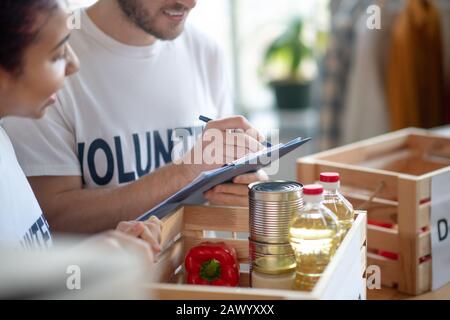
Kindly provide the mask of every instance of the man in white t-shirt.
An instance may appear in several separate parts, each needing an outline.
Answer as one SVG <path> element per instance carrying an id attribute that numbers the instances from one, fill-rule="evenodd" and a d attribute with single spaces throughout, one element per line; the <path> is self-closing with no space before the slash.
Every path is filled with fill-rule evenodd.
<path id="1" fill-rule="evenodd" d="M 85 11 L 81 11 L 81 29 L 73 31 L 70 42 L 81 62 L 80 72 L 67 80 L 65 87 L 58 95 L 56 107 L 50 109 L 42 120 L 7 119 L 4 125 L 13 143 L 20 163 L 53 229 L 58 231 L 81 232 L 97 232 L 116 226 L 118 222 L 136 218 L 191 181 L 208 166 L 172 165 L 173 154 L 180 154 L 178 148 L 189 149 L 202 131 L 201 123 L 197 119 L 200 114 L 213 118 L 221 118 L 232 114 L 231 94 L 222 56 L 216 44 L 198 30 L 184 24 L 189 12 L 196 4 L 196 0 L 101 0 Z M 247 184 L 265 177 L 260 173 L 238 177 L 233 183 L 221 185 L 204 195 L 212 204 L 247 205 Z M 236 117 L 211 125 L 220 129 L 251 128 L 245 119 Z M 184 137 L 182 144 L 175 142 Z"/>

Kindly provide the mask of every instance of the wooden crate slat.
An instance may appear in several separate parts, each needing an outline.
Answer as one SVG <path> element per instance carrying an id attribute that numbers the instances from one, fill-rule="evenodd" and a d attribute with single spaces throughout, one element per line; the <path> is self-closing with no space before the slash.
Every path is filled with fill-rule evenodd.
<path id="1" fill-rule="evenodd" d="M 439 170 L 448 166 L 447 161 L 443 161 L 439 159 L 433 159 L 432 157 L 422 154 L 417 150 L 411 150 L 407 151 L 399 152 L 397 158 L 393 155 L 385 158 L 375 159 L 374 161 L 358 164 L 361 166 L 384 170 L 392 172 L 410 175 L 415 177 L 419 177 L 425 174 Z"/>
<path id="2" fill-rule="evenodd" d="M 175 284 L 184 284 L 185 282 L 185 272 L 181 271 L 176 273 L 169 279 L 170 280 L 166 283 Z"/>
<path id="3" fill-rule="evenodd" d="M 426 191 L 427 186 L 428 188 L 429 186 L 431 190 L 431 178 L 438 175 L 443 174 L 444 174 L 450 171 L 450 166 L 448 167 L 446 167 L 433 172 L 428 173 L 418 177 L 416 177 L 416 179 L 418 182 L 423 184 L 422 188 Z M 431 193 L 426 194 L 426 192 L 423 197 L 422 195 L 422 199 L 426 199 L 431 197 Z M 425 196 L 429 195 L 428 196 L 428 197 Z"/>
<path id="4" fill-rule="evenodd" d="M 180 234 L 183 229 L 184 225 L 184 208 L 180 208 L 173 213 L 167 216 L 162 220 L 163 224 L 163 227 L 161 235 L 161 244 L 164 249 L 172 241 L 179 234 Z"/>
<path id="5" fill-rule="evenodd" d="M 399 131 L 390 133 L 351 144 L 322 152 L 314 155 L 314 158 L 324 160 L 347 163 L 347 161 L 352 162 L 352 157 L 358 157 L 358 154 L 365 153 L 367 159 L 377 155 L 384 154 L 400 149 L 408 143 L 407 135 L 415 133 L 424 133 L 422 129 L 409 128 Z"/>
<path id="6" fill-rule="evenodd" d="M 321 172 L 326 172 L 331 171 L 340 173 L 342 185 L 358 189 L 363 189 L 370 192 L 375 192 L 381 185 L 385 186 L 378 193 L 377 197 L 390 200 L 397 200 L 398 192 L 397 175 L 394 173 L 377 169 L 363 168 L 357 166 L 341 164 L 319 160 L 315 160 L 315 171 L 316 177 L 314 181 L 309 181 L 303 182 L 303 178 L 301 175 L 302 169 L 298 169 L 298 180 L 303 183 L 309 183 L 319 180 L 318 174 Z"/>
<path id="7" fill-rule="evenodd" d="M 416 182 L 418 190 L 417 193 L 417 197 L 419 201 L 419 204 L 431 200 L 431 178 L 433 177 L 427 177 L 425 178 L 416 178 Z"/>
<path id="8" fill-rule="evenodd" d="M 239 283 L 239 287 L 246 288 L 250 287 L 250 275 L 248 271 L 241 271 L 240 274 Z M 179 285 L 185 284 L 185 272 L 181 271 L 183 272 L 179 272 L 172 277 L 168 283 L 175 284 L 181 284 Z"/>
<path id="9" fill-rule="evenodd" d="M 245 288 L 250 287 L 250 276 L 249 272 L 245 271 L 241 271 L 240 273 L 240 277 L 239 281 L 240 283 L 240 287 L 241 287 Z"/>
<path id="10" fill-rule="evenodd" d="M 302 165 L 297 165 L 297 180 L 301 183 L 305 185 L 314 183 L 318 180 L 318 176 L 319 174 L 317 170 L 317 166 L 314 159 L 304 158 L 303 157 L 301 164 Z"/>
<path id="11" fill-rule="evenodd" d="M 153 276 L 160 281 L 166 281 L 171 278 L 175 275 L 175 271 L 184 263 L 184 248 L 183 239 L 179 239 L 169 248 L 160 255 L 154 269 L 152 271 L 152 278 Z"/>
<path id="12" fill-rule="evenodd" d="M 249 249 L 248 240 L 242 240 L 215 238 L 195 238 L 187 236 L 184 238 L 185 244 L 185 248 L 186 252 L 192 248 L 192 247 L 196 246 L 205 241 L 218 242 L 224 242 L 229 245 L 236 249 L 238 259 L 240 263 L 248 263 L 249 255 Z"/>
<path id="13" fill-rule="evenodd" d="M 399 253 L 399 242 L 398 231 L 394 229 L 390 229 L 372 225 L 368 225 L 367 232 L 369 241 L 368 242 L 368 247 L 371 249 L 376 249 L 394 253 Z"/>
<path id="14" fill-rule="evenodd" d="M 399 283 L 399 290 L 406 293 L 419 294 L 418 287 L 418 265 L 419 261 L 418 238 L 418 216 L 421 194 L 419 186 L 415 180 L 401 175 L 399 178 L 399 203 L 398 226 L 400 235 L 399 242 L 401 255 L 400 256 L 400 265 L 401 269 Z"/>
<path id="15" fill-rule="evenodd" d="M 443 158 L 447 158 L 450 162 L 450 151 L 449 138 L 433 134 L 429 132 L 425 132 L 424 134 L 410 134 L 408 143 L 412 148 L 420 150 L 423 153 L 429 153 L 442 156 Z"/>
<path id="16" fill-rule="evenodd" d="M 182 235 L 183 233 L 183 237 L 188 237 L 201 239 L 204 238 L 204 231 L 194 230 L 183 230 Z"/>
<path id="17" fill-rule="evenodd" d="M 384 170 L 391 171 L 397 171 L 401 169 L 407 162 L 410 158 L 418 156 L 416 152 L 410 150 L 400 149 L 386 155 L 382 157 L 378 154 L 372 159 L 359 163 L 358 162 L 358 166 Z"/>
<path id="18" fill-rule="evenodd" d="M 318 299 L 308 292 L 304 292 L 288 290 L 256 289 L 248 288 L 238 288 L 203 286 L 185 285 L 163 284 L 159 284 L 157 285 L 150 285 L 144 286 L 148 293 L 148 295 L 151 299 L 166 300 L 311 300 Z"/>
<path id="19" fill-rule="evenodd" d="M 431 235 L 430 231 L 428 231 L 421 233 L 418 237 L 418 254 L 419 258 L 422 258 L 431 255 Z"/>
<path id="20" fill-rule="evenodd" d="M 185 224 L 184 228 L 187 230 L 210 231 L 249 232 L 248 208 L 234 207 L 220 207 L 198 206 L 186 206 L 184 210 L 184 218 Z"/>
<path id="21" fill-rule="evenodd" d="M 417 224 L 420 230 L 424 228 L 429 228 L 430 226 L 431 212 L 431 202 L 427 202 L 419 206 L 418 211 L 418 219 Z"/>
<path id="22" fill-rule="evenodd" d="M 358 142 L 355 143 L 356 149 L 354 149 L 357 153 L 361 153 L 365 154 L 365 159 L 371 161 L 372 159 L 380 157 L 380 155 L 389 155 L 394 154 L 404 149 L 408 142 L 408 139 L 403 132 L 393 132 L 388 134 Z M 405 132 L 410 132 L 407 128 Z"/>
<path id="23" fill-rule="evenodd" d="M 430 291 L 432 286 L 432 262 L 433 261 L 429 260 L 418 265 L 418 290 L 419 294 L 422 294 Z"/>
<path id="24" fill-rule="evenodd" d="M 368 220 L 375 220 L 375 221 L 393 225 L 397 224 L 397 217 L 398 203 L 394 201 L 387 200 L 376 198 L 369 202 L 370 198 L 369 196 L 357 194 L 353 192 L 349 193 L 343 190 L 342 192 L 345 197 L 350 201 L 355 209 L 360 208 L 368 212 Z M 364 207 L 360 207 L 364 204 Z"/>
<path id="25" fill-rule="evenodd" d="M 373 188 L 367 189 L 352 187 L 345 184 L 342 184 L 340 188 L 340 192 L 345 195 L 362 201 L 366 201 L 372 199 L 371 201 L 375 203 L 384 204 L 388 206 L 398 206 L 398 201 L 381 198 L 377 192 L 378 190 L 377 188 Z M 381 188 L 381 186 L 378 187 Z"/>
<path id="26" fill-rule="evenodd" d="M 361 209 L 368 210 L 368 219 L 383 223 L 396 225 L 397 223 L 398 202 L 376 198 L 374 198 L 369 204 Z M 417 223 L 419 229 L 425 228 L 430 226 L 430 218 L 431 202 L 427 202 L 419 206 L 418 219 Z M 342 192 L 345 197 L 353 204 L 354 208 L 358 208 L 362 205 L 368 203 L 369 199 L 369 196 L 355 193 L 356 192 L 348 192 L 344 189 Z"/>

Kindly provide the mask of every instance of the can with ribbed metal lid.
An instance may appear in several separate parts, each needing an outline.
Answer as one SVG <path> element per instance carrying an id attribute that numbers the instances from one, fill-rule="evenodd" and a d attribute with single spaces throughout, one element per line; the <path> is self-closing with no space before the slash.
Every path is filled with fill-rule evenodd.
<path id="1" fill-rule="evenodd" d="M 289 224 L 293 215 L 303 208 L 302 192 L 302 185 L 296 182 L 282 181 L 268 181 L 266 182 L 259 182 L 249 185 L 249 195 L 250 219 L 249 223 L 250 235 L 250 239 L 261 243 L 274 244 L 280 244 L 289 243 Z"/>
<path id="2" fill-rule="evenodd" d="M 250 217 L 249 222 L 250 235 L 249 242 L 249 252 L 250 282 L 252 287 L 260 288 L 289 289 L 292 287 L 295 276 L 295 270 L 296 262 L 294 252 L 289 242 L 289 227 L 291 220 L 303 207 L 302 190 L 303 186 L 297 182 L 281 181 L 268 181 L 255 183 L 249 186 L 249 213 Z"/>

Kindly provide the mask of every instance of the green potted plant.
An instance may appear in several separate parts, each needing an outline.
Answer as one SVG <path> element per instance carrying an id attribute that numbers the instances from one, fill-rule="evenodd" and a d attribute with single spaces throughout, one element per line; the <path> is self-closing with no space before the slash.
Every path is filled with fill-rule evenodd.
<path id="1" fill-rule="evenodd" d="M 262 71 L 264 76 L 275 94 L 278 108 L 283 109 L 302 109 L 307 108 L 310 104 L 310 90 L 313 77 L 305 71 L 305 65 L 314 63 L 314 53 L 313 44 L 306 44 L 304 33 L 304 24 L 301 18 L 295 18 L 289 24 L 284 32 L 271 43 L 265 53 Z"/>

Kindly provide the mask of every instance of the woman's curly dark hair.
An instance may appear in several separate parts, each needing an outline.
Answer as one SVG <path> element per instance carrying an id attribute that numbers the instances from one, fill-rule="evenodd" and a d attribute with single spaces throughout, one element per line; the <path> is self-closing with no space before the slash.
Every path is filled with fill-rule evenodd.
<path id="1" fill-rule="evenodd" d="M 23 57 L 26 50 L 36 37 L 39 31 L 39 26 L 36 25 L 40 14 L 49 16 L 58 6 L 58 0 L 0 0 L 0 66 L 7 71 L 15 74 L 20 73 L 22 67 Z"/>

